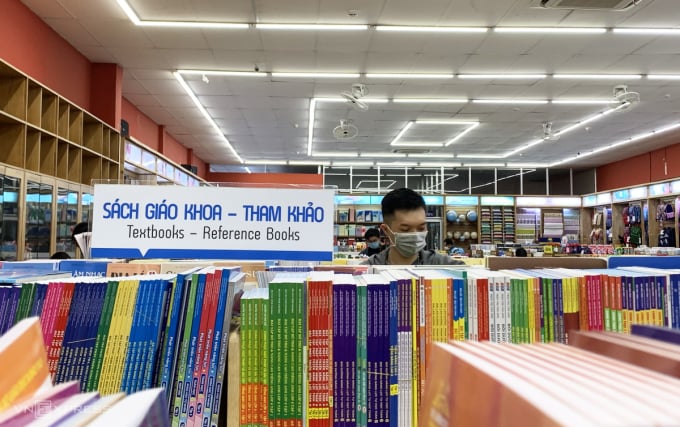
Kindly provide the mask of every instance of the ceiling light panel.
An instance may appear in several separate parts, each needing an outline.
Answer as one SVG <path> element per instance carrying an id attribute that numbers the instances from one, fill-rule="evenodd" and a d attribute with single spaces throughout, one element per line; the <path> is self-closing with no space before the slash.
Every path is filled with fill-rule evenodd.
<path id="1" fill-rule="evenodd" d="M 392 101 L 393 103 L 408 104 L 458 104 L 467 103 L 469 100 L 465 98 L 393 98 Z"/>
<path id="2" fill-rule="evenodd" d="M 259 23 L 254 25 L 257 29 L 270 30 L 303 30 L 326 31 L 363 31 L 369 29 L 368 25 L 354 25 L 332 24 L 293 24 L 271 23 Z"/>
<path id="3" fill-rule="evenodd" d="M 241 71 L 212 70 L 199 70 L 185 69 L 181 69 L 176 71 L 183 75 L 199 75 L 212 76 L 210 75 L 219 76 L 226 76 L 249 77 L 267 77 L 267 72 Z"/>
<path id="4" fill-rule="evenodd" d="M 489 29 L 486 27 L 448 27 L 426 26 L 387 26 L 379 25 L 375 27 L 375 31 L 394 32 L 403 32 L 436 33 L 486 33 Z"/>
<path id="5" fill-rule="evenodd" d="M 645 35 L 680 35 L 680 29 L 676 28 L 615 28 L 611 31 L 616 34 L 622 34 Z"/>
<path id="6" fill-rule="evenodd" d="M 501 80 L 499 79 L 508 80 L 538 80 L 546 78 L 548 74 L 513 74 L 510 73 L 506 74 L 458 74 L 456 78 L 463 79 L 478 79 Z"/>
<path id="7" fill-rule="evenodd" d="M 437 73 L 367 73 L 365 76 L 370 79 L 451 79 L 455 76 L 453 74 Z"/>
<path id="8" fill-rule="evenodd" d="M 606 33 L 607 29 L 599 27 L 525 27 L 494 27 L 494 33 L 519 34 L 599 34 Z"/>
<path id="9" fill-rule="evenodd" d="M 285 78 L 324 78 L 347 79 L 354 79 L 360 77 L 360 73 L 327 73 L 305 72 L 271 72 L 272 77 Z"/>
<path id="10" fill-rule="evenodd" d="M 479 104 L 504 104 L 527 105 L 533 105 L 548 104 L 549 100 L 531 99 L 473 99 L 471 102 Z"/>
<path id="11" fill-rule="evenodd" d="M 559 79 L 566 79 L 589 80 L 633 80 L 642 78 L 642 75 L 638 74 L 554 74 L 552 78 Z"/>

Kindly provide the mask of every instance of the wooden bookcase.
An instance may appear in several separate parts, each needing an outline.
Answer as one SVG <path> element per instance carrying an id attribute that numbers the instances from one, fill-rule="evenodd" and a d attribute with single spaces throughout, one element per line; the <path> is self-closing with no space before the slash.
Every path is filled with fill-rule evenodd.
<path id="1" fill-rule="evenodd" d="M 118 131 L 75 104 L 5 63 L 0 61 L 0 163 L 76 183 L 90 185 L 99 180 L 121 180 L 123 158 L 121 139 Z"/>

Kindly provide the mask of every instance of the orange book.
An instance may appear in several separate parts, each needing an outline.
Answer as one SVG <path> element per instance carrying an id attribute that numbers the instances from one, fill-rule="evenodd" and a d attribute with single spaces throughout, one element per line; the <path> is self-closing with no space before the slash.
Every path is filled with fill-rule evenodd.
<path id="1" fill-rule="evenodd" d="M 109 263 L 107 266 L 107 277 L 124 277 L 142 274 L 159 274 L 161 269 L 161 264 L 153 263 L 154 264 L 138 263 Z"/>
<path id="2" fill-rule="evenodd" d="M 51 387 L 51 379 L 47 362 L 47 355 L 43 340 L 39 318 L 33 317 L 22 320 L 0 337 L 0 365 L 4 368 L 3 373 L 0 377 L 0 411 L 4 411 L 15 403 L 41 392 Z"/>

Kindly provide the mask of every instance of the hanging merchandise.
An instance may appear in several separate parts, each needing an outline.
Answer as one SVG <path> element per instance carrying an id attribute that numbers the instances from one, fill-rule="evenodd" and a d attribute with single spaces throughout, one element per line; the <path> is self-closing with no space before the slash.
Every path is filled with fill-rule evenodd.
<path id="1" fill-rule="evenodd" d="M 630 227 L 630 233 L 629 238 L 631 246 L 632 245 L 639 246 L 642 242 L 642 232 L 641 227 L 637 225 L 634 225 Z"/>
<path id="2" fill-rule="evenodd" d="M 665 219 L 670 220 L 674 219 L 675 217 L 675 215 L 673 207 L 671 203 L 667 203 L 665 207 Z"/>

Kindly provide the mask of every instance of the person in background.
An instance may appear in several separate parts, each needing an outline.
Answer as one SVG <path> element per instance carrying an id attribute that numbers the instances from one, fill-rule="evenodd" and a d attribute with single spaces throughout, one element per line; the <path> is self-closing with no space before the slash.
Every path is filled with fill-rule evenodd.
<path id="1" fill-rule="evenodd" d="M 444 242 L 444 246 L 443 250 L 448 254 L 450 254 L 454 246 L 454 243 L 452 238 L 445 238 Z"/>
<path id="2" fill-rule="evenodd" d="M 460 261 L 455 260 L 446 255 L 436 253 L 435 251 L 426 249 L 427 226 L 426 219 L 426 205 L 421 195 L 408 188 L 401 188 L 390 192 L 382 199 L 382 206 L 383 222 L 380 227 L 383 233 L 390 243 L 388 248 L 370 257 L 362 263 L 370 265 L 431 265 L 464 264 Z"/>
<path id="3" fill-rule="evenodd" d="M 522 247 L 520 247 L 516 249 L 515 254 L 516 257 L 527 257 L 527 250 Z"/>
<path id="4" fill-rule="evenodd" d="M 71 258 L 69 254 L 65 252 L 61 251 L 57 252 L 55 252 L 55 253 L 51 255 L 50 259 L 69 259 Z"/>
<path id="5" fill-rule="evenodd" d="M 364 237 L 366 244 L 366 248 L 359 253 L 360 256 L 371 256 L 380 253 L 384 248 L 381 244 L 380 237 L 380 233 L 379 229 L 375 228 L 370 228 L 365 232 Z"/>

